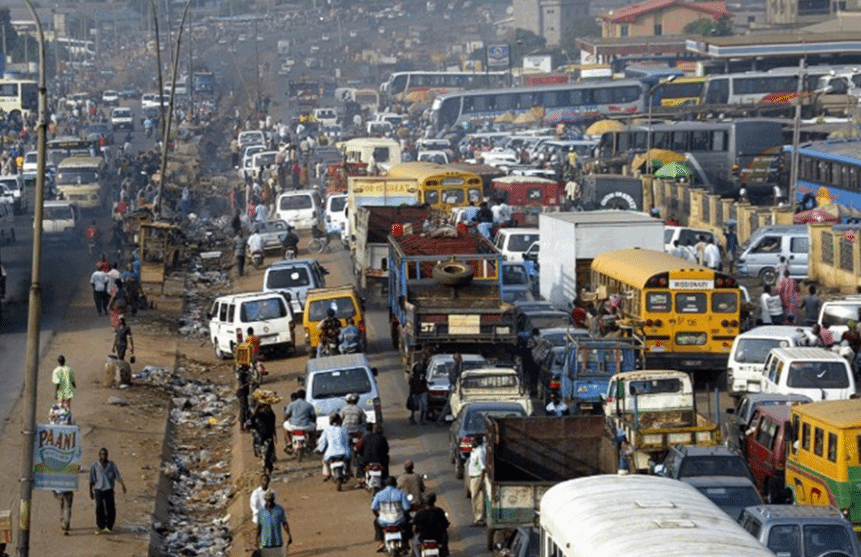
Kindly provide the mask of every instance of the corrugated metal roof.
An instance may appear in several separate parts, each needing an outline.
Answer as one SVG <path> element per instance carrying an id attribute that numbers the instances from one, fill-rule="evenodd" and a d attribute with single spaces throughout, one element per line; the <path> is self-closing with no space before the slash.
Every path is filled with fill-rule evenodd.
<path id="1" fill-rule="evenodd" d="M 647 1 L 634 4 L 615 10 L 611 11 L 599 16 L 602 20 L 613 23 L 628 22 L 633 22 L 640 16 L 647 13 L 671 7 L 678 7 L 685 8 L 706 13 L 716 17 L 728 16 L 731 12 L 728 12 L 726 2 L 719 1 L 703 2 L 682 2 L 675 0 L 647 0 Z"/>

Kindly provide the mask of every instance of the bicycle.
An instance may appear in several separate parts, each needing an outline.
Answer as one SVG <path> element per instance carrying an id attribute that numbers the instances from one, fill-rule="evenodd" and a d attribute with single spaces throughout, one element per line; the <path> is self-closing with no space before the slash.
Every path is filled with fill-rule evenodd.
<path id="1" fill-rule="evenodd" d="M 309 241 L 308 248 L 308 252 L 316 254 L 321 254 L 328 251 L 330 241 L 329 234 L 321 232 L 317 227 L 312 227 L 311 230 L 313 238 Z"/>

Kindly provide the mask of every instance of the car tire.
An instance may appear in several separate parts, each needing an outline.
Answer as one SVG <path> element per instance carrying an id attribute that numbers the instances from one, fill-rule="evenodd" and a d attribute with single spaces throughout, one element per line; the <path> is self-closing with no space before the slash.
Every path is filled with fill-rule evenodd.
<path id="1" fill-rule="evenodd" d="M 759 277 L 763 285 L 773 285 L 777 283 L 778 277 L 775 275 L 777 274 L 775 269 L 771 267 L 764 267 L 759 273 Z"/>
<path id="2" fill-rule="evenodd" d="M 217 360 L 223 360 L 227 359 L 226 354 L 220 350 L 219 345 L 218 347 L 217 341 L 213 341 L 214 354 Z"/>
<path id="3" fill-rule="evenodd" d="M 474 274 L 474 269 L 469 265 L 455 261 L 450 261 L 437 264 L 432 271 L 432 278 L 438 283 L 443 285 L 456 287 L 465 285 L 472 281 Z"/>

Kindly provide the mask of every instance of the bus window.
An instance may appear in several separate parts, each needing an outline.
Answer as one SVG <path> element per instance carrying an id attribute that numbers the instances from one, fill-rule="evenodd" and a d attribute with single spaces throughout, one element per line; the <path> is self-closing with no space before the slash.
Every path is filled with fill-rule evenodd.
<path id="1" fill-rule="evenodd" d="M 710 140 L 709 142 L 710 135 L 708 131 L 700 131 L 691 131 L 691 143 L 690 147 L 691 151 L 706 151 L 710 150 Z"/>
<path id="2" fill-rule="evenodd" d="M 806 422 L 802 424 L 802 440 L 801 444 L 803 449 L 809 451 L 810 449 L 810 424 Z"/>
<path id="3" fill-rule="evenodd" d="M 712 134 L 712 151 L 719 152 L 724 152 L 728 150 L 728 136 L 727 131 L 713 131 Z"/>
<path id="4" fill-rule="evenodd" d="M 689 150 L 688 142 L 689 132 L 683 131 L 672 132 L 671 150 L 678 152 L 685 152 Z"/>
<path id="5" fill-rule="evenodd" d="M 636 150 L 646 150 L 647 136 L 646 132 L 635 132 L 633 135 L 632 147 Z"/>
<path id="6" fill-rule="evenodd" d="M 717 313 L 735 313 L 739 311 L 738 306 L 738 298 L 737 293 L 723 292 L 712 293 L 712 312 Z"/>
<path id="7" fill-rule="evenodd" d="M 828 437 L 828 448 L 827 457 L 829 461 L 833 462 L 837 462 L 837 444 L 838 438 L 836 434 L 829 432 Z"/>
<path id="8" fill-rule="evenodd" d="M 376 147 L 373 151 L 373 158 L 374 162 L 379 163 L 383 163 L 390 162 L 390 153 L 388 147 Z"/>
<path id="9" fill-rule="evenodd" d="M 824 436 L 824 432 L 821 428 L 817 427 L 814 430 L 814 442 L 813 451 L 815 455 L 819 456 L 823 455 Z"/>
<path id="10" fill-rule="evenodd" d="M 459 189 L 448 189 L 443 191 L 443 203 L 451 205 L 459 205 L 464 203 L 464 194 L 463 190 Z"/>
<path id="11" fill-rule="evenodd" d="M 479 189 L 475 188 L 468 188 L 468 195 L 469 199 L 474 201 L 479 202 L 483 195 L 483 191 Z"/>
<path id="12" fill-rule="evenodd" d="M 705 293 L 677 293 L 675 299 L 676 313 L 705 313 L 707 305 Z"/>
<path id="13" fill-rule="evenodd" d="M 651 147 L 654 148 L 671 150 L 671 141 L 670 143 L 671 136 L 670 132 L 664 131 L 657 131 L 652 134 L 652 143 Z"/>
<path id="14" fill-rule="evenodd" d="M 435 190 L 427 190 L 424 194 L 424 202 L 429 205 L 437 205 L 439 202 L 439 192 Z"/>
<path id="15" fill-rule="evenodd" d="M 526 192 L 526 196 L 527 202 L 541 202 L 544 196 L 544 192 L 543 188 L 537 187 L 533 187 L 531 188 L 527 188 Z"/>
<path id="16" fill-rule="evenodd" d="M 728 104 L 729 86 L 729 80 L 726 78 L 718 78 L 716 79 L 710 79 L 707 84 L 706 99 L 705 98 L 707 104 Z"/>
<path id="17" fill-rule="evenodd" d="M 646 298 L 646 308 L 647 312 L 659 313 L 666 313 L 671 311 L 670 298 L 669 292 L 648 292 Z"/>

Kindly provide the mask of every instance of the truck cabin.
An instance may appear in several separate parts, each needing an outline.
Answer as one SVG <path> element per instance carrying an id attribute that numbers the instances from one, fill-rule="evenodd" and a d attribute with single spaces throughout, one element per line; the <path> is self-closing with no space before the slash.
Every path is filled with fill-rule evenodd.
<path id="1" fill-rule="evenodd" d="M 621 414 L 652 412 L 661 412 L 669 410 L 692 410 L 693 390 L 691 381 L 688 375 L 682 372 L 669 371 L 665 373 L 656 374 L 647 372 L 630 372 L 614 375 L 610 381 L 606 397 L 605 406 L 608 414 L 616 413 Z"/>
<path id="2" fill-rule="evenodd" d="M 512 219 L 516 226 L 537 226 L 539 213 L 558 210 L 565 194 L 558 182 L 542 178 L 521 176 L 507 176 L 494 179 L 492 183 L 492 195 L 495 200 L 508 204 L 512 209 Z"/>

